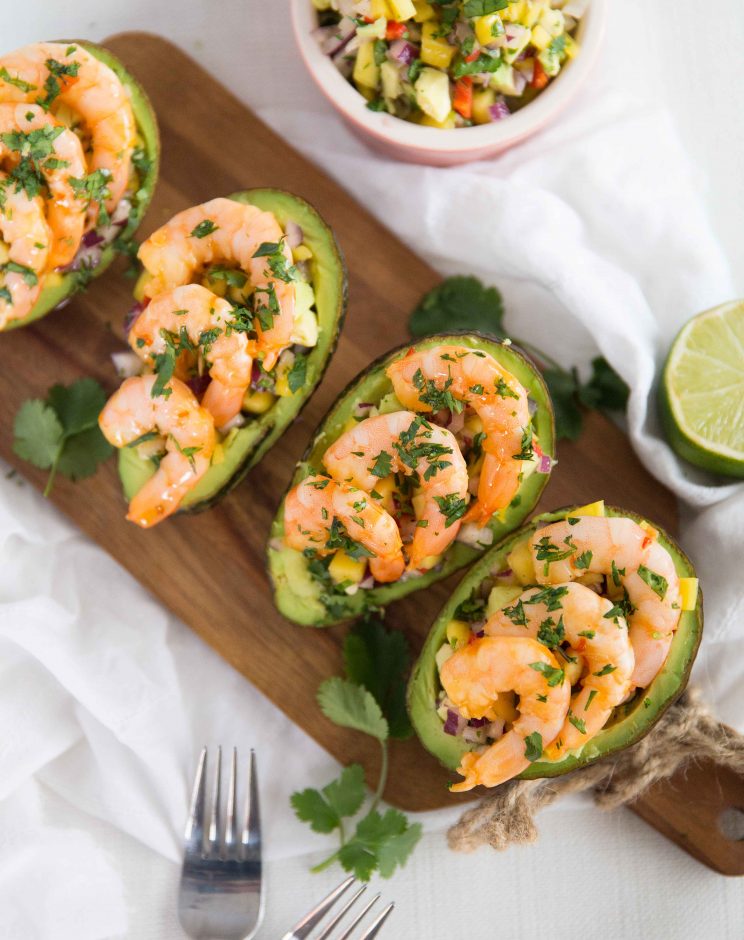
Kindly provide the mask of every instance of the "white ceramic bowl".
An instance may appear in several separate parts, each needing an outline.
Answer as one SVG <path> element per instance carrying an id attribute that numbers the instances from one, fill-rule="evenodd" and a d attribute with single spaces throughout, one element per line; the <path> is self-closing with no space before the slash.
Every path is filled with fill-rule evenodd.
<path id="1" fill-rule="evenodd" d="M 317 85 L 352 128 L 371 146 L 389 156 L 414 163 L 442 166 L 459 164 L 494 156 L 532 135 L 554 119 L 568 104 L 591 71 L 601 46 L 606 20 L 607 0 L 592 0 L 586 15 L 581 21 L 578 37 L 581 47 L 579 53 L 531 103 L 504 120 L 485 125 L 446 130 L 422 126 L 367 108 L 365 99 L 341 74 L 328 56 L 323 53 L 312 34 L 317 25 L 317 12 L 310 0 L 291 0 L 293 27 L 300 54 Z"/>

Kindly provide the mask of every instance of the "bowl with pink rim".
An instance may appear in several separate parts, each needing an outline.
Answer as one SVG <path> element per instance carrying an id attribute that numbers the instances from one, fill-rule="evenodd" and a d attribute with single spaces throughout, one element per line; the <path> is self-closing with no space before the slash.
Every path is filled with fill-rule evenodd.
<path id="1" fill-rule="evenodd" d="M 437 166 L 456 165 L 495 156 L 531 136 L 556 119 L 570 103 L 589 76 L 598 57 L 605 29 L 608 0 L 591 0 L 578 30 L 579 53 L 535 99 L 503 120 L 477 126 L 448 129 L 423 126 L 386 113 L 369 110 L 365 99 L 339 71 L 330 57 L 322 51 L 313 33 L 317 25 L 317 12 L 311 0 L 291 0 L 293 29 L 301 57 L 317 85 L 354 132 L 373 148 L 390 157 L 408 162 Z"/>

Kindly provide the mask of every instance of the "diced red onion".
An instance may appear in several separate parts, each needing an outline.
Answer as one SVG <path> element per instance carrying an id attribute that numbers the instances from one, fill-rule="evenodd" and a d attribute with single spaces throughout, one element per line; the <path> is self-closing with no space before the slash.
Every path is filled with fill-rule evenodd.
<path id="1" fill-rule="evenodd" d="M 452 434 L 456 435 L 461 431 L 464 426 L 465 420 L 465 415 L 463 411 L 452 414 L 450 421 L 447 426 L 447 428 Z"/>
<path id="2" fill-rule="evenodd" d="M 361 582 L 360 580 L 358 587 L 362 590 L 368 590 L 374 588 L 374 577 L 370 574 L 365 577 Z"/>
<path id="3" fill-rule="evenodd" d="M 146 303 L 141 302 L 137 302 L 128 310 L 124 317 L 123 327 L 125 336 L 129 336 L 128 335 L 139 316 L 145 308 Z"/>
<path id="4" fill-rule="evenodd" d="M 80 245 L 85 248 L 91 248 L 101 244 L 105 241 L 103 237 L 96 229 L 91 229 L 84 234 Z"/>
<path id="5" fill-rule="evenodd" d="M 494 739 L 498 739 L 503 735 L 505 724 L 504 719 L 497 719 L 490 723 L 487 732 L 487 737 Z"/>
<path id="6" fill-rule="evenodd" d="M 461 735 L 467 723 L 465 719 L 456 711 L 452 709 L 448 709 L 447 718 L 444 724 L 444 733 L 454 736 L 458 736 Z"/>
<path id="7" fill-rule="evenodd" d="M 526 85 L 526 83 L 532 82 L 534 77 L 534 60 L 532 58 L 524 62 L 518 61 L 515 68 L 515 75 L 521 75 Z M 522 88 L 523 91 L 524 86 Z"/>
<path id="8" fill-rule="evenodd" d="M 360 402 L 355 405 L 354 410 L 354 417 L 359 417 L 364 418 L 368 416 L 369 412 L 374 406 L 374 404 L 370 402 Z"/>
<path id="9" fill-rule="evenodd" d="M 132 351 L 119 351 L 111 354 L 111 358 L 118 376 L 123 379 L 138 375 L 141 373 L 143 366 L 142 360 Z"/>
<path id="10" fill-rule="evenodd" d="M 541 474 L 550 474 L 552 467 L 552 460 L 550 456 L 546 454 L 542 454 L 539 459 L 537 468 L 537 472 Z"/>
<path id="11" fill-rule="evenodd" d="M 409 65 L 420 56 L 418 47 L 404 39 L 397 39 L 392 42 L 387 53 L 389 57 L 404 65 Z"/>
<path id="12" fill-rule="evenodd" d="M 484 636 L 485 635 L 485 631 L 484 630 L 480 630 L 474 633 L 474 634 L 476 638 L 480 638 Z"/>
<path id="13" fill-rule="evenodd" d="M 442 427 L 447 427 L 452 419 L 452 413 L 450 409 L 444 408 L 431 415 L 429 419 L 432 423 Z"/>
<path id="14" fill-rule="evenodd" d="M 64 273 L 68 273 L 78 271 L 82 268 L 94 269 L 100 264 L 102 253 L 102 249 L 101 244 L 97 244 L 90 247 L 84 246 L 81 241 L 81 245 L 73 259 L 69 264 L 61 268 Z"/>
<path id="15" fill-rule="evenodd" d="M 288 220 L 285 226 L 286 240 L 290 248 L 295 248 L 302 244 L 303 238 L 304 237 L 302 228 L 297 223 L 292 220 Z"/>
<path id="16" fill-rule="evenodd" d="M 200 399 L 206 391 L 210 381 L 210 378 L 208 374 L 204 374 L 200 375 L 194 376 L 186 380 L 186 383 L 196 397 Z"/>
<path id="17" fill-rule="evenodd" d="M 527 84 L 528 79 L 524 73 L 514 68 L 512 77 L 514 89 L 514 96 L 517 97 L 521 96 Z M 534 64 L 533 66 L 533 73 L 534 71 Z"/>
<path id="18" fill-rule="evenodd" d="M 489 723 L 488 718 L 482 717 L 484 718 L 473 718 L 469 720 L 469 726 L 475 728 L 480 728 Z"/>
<path id="19" fill-rule="evenodd" d="M 526 33 L 530 33 L 529 28 L 516 23 L 507 23 L 505 26 L 506 44 L 507 48 L 518 48 L 523 40 Z"/>
<path id="20" fill-rule="evenodd" d="M 505 102 L 501 101 L 497 101 L 492 105 L 490 106 L 488 110 L 492 120 L 494 121 L 498 121 L 510 116 L 511 112 Z"/>
<path id="21" fill-rule="evenodd" d="M 345 47 L 355 33 L 356 25 L 353 20 L 344 16 L 337 25 L 319 27 L 313 31 L 313 36 L 318 42 L 322 52 L 330 56 L 334 56 Z"/>
<path id="22" fill-rule="evenodd" d="M 507 568 L 503 570 L 496 573 L 495 577 L 504 579 L 512 577 L 513 573 L 512 569 Z"/>

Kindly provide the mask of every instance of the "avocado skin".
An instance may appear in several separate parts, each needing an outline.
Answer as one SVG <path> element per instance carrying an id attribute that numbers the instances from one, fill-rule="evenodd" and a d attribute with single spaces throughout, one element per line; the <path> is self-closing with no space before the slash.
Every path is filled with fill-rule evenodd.
<path id="1" fill-rule="evenodd" d="M 299 414 L 320 382 L 335 351 L 348 304 L 348 283 L 346 267 L 340 248 L 332 231 L 313 207 L 302 198 L 278 189 L 255 189 L 233 194 L 230 198 L 273 212 L 280 221 L 294 220 L 303 228 L 305 243 L 309 245 L 317 262 L 313 269 L 313 285 L 316 289 L 316 305 L 321 333 L 318 343 L 308 355 L 306 387 L 291 397 L 279 398 L 271 408 L 239 430 L 222 463 L 212 467 L 194 490 L 184 500 L 177 512 L 196 513 L 209 509 L 226 496 L 262 458 Z M 119 450 L 118 467 L 125 497 L 128 502 L 154 471 L 129 448 Z"/>
<path id="2" fill-rule="evenodd" d="M 64 43 L 79 45 L 110 67 L 130 91 L 133 111 L 140 135 L 143 139 L 150 165 L 139 190 L 141 195 L 133 209 L 126 227 L 122 231 L 119 238 L 126 241 L 131 239 L 142 220 L 150 203 L 158 177 L 160 158 L 160 136 L 155 112 L 145 91 L 110 51 L 91 42 L 75 40 L 60 40 Z M 27 316 L 21 319 L 10 321 L 5 328 L 5 332 L 27 325 L 45 316 L 70 299 L 73 294 L 83 289 L 87 281 L 81 284 L 76 272 L 61 274 L 52 271 L 47 277 L 53 282 L 42 288 L 38 300 Z M 99 277 L 112 263 L 118 251 L 111 245 L 103 250 L 99 264 L 88 273 L 90 280 Z"/>
<path id="3" fill-rule="evenodd" d="M 287 492 L 308 475 L 322 469 L 321 456 L 339 433 L 328 426 L 342 427 L 357 403 L 367 401 L 377 402 L 392 390 L 392 382 L 384 375 L 386 366 L 409 348 L 419 349 L 436 345 L 459 344 L 487 350 L 521 381 L 539 406 L 535 416 L 539 444 L 544 453 L 555 457 L 555 437 L 553 411 L 547 388 L 538 370 L 523 353 L 493 337 L 477 332 L 454 331 L 427 337 L 414 343 L 406 343 L 380 356 L 346 386 L 318 426 L 287 488 Z M 481 557 L 483 551 L 456 542 L 448 549 L 442 567 L 417 578 L 358 592 L 352 596 L 334 596 L 338 609 L 331 614 L 318 599 L 314 602 L 292 588 L 297 572 L 287 573 L 282 558 L 283 552 L 274 547 L 283 539 L 283 499 L 272 526 L 267 551 L 267 567 L 274 589 L 276 607 L 286 618 L 302 626 L 328 627 L 360 615 L 368 607 L 383 606 L 445 578 Z M 549 478 L 548 474 L 533 473 L 520 489 L 521 502 L 518 507 L 510 507 L 504 523 L 492 522 L 496 541 L 521 524 L 537 503 Z"/>
<path id="4" fill-rule="evenodd" d="M 537 761 L 519 776 L 522 780 L 558 776 L 587 765 L 636 743 L 645 735 L 684 691 L 701 640 L 703 627 L 703 598 L 700 590 L 695 611 L 683 611 L 665 666 L 647 690 L 629 703 L 627 713 L 621 717 L 625 705 L 618 708 L 611 724 L 597 735 L 579 752 L 574 752 L 557 762 Z M 447 623 L 452 619 L 457 606 L 472 593 L 499 564 L 515 545 L 541 525 L 566 517 L 575 507 L 568 507 L 536 518 L 492 548 L 464 577 L 433 624 L 412 672 L 407 691 L 408 710 L 415 730 L 422 744 L 450 770 L 456 770 L 463 754 L 471 748 L 459 739 L 444 733 L 442 723 L 436 713 L 435 703 L 440 687 L 435 657 L 444 640 Z M 692 563 L 670 536 L 654 525 L 658 532 L 660 543 L 670 552 L 680 577 L 695 577 Z M 605 514 L 644 521 L 638 514 L 607 505 Z"/>

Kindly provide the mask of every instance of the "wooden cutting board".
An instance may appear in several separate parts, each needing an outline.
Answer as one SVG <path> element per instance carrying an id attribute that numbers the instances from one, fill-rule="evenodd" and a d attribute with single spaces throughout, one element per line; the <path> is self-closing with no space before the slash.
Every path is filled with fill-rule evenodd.
<path id="1" fill-rule="evenodd" d="M 290 717 L 342 762 L 360 761 L 373 781 L 378 771 L 378 750 L 362 735 L 339 730 L 321 715 L 314 696 L 321 681 L 340 672 L 343 628 L 317 631 L 290 625 L 275 611 L 265 570 L 265 544 L 272 516 L 312 430 L 344 385 L 373 358 L 406 339 L 406 315 L 439 278 L 336 183 L 292 149 L 186 55 L 160 37 L 130 32 L 105 42 L 143 84 L 158 113 L 162 137 L 162 168 L 156 195 L 139 236 L 144 237 L 178 211 L 213 197 L 263 185 L 287 189 L 308 199 L 335 230 L 349 265 L 350 309 L 341 342 L 324 381 L 302 415 L 243 484 L 217 508 L 201 515 L 177 517 L 146 533 L 127 522 L 114 460 L 93 478 L 75 485 L 59 477 L 50 499 Z M 123 347 L 122 317 L 131 304 L 131 283 L 116 266 L 64 309 L 33 326 L 0 337 L 5 366 L 0 372 L 0 454 L 41 489 L 45 475 L 16 458 L 11 450 L 13 417 L 23 399 L 45 395 L 49 385 L 91 374 L 112 392 L 116 385 L 109 354 Z M 640 512 L 674 532 L 676 525 L 675 500 L 641 466 L 622 433 L 599 414 L 590 414 L 580 441 L 560 447 L 560 461 L 541 505 L 550 508 L 602 498 Z M 413 740 L 393 745 L 387 800 L 410 811 L 443 807 L 457 798 L 447 792 L 448 774 Z M 415 654 L 456 578 L 400 602 L 390 609 L 389 623 L 405 631 Z"/>

